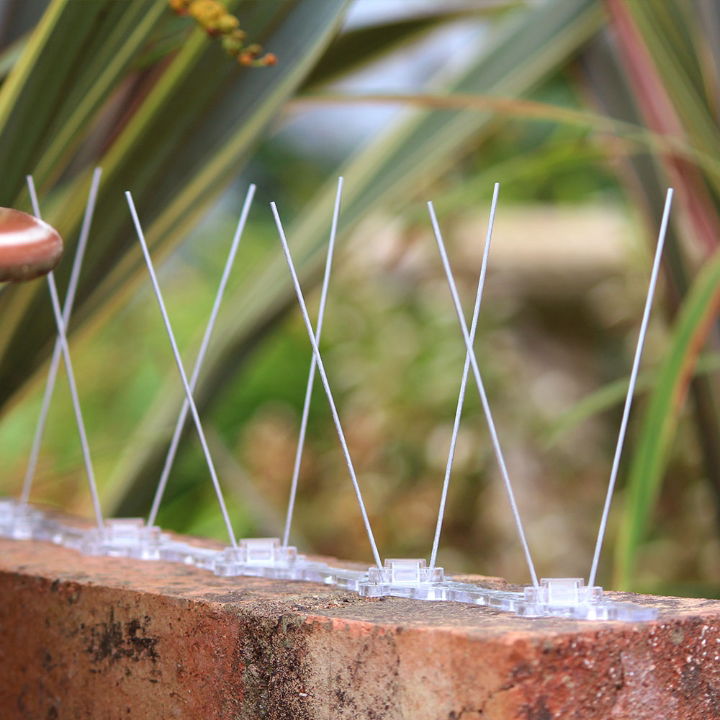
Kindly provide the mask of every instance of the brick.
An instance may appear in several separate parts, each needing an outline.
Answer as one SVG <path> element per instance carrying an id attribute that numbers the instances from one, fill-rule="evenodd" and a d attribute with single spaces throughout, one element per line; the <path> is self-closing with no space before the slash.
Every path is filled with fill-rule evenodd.
<path id="1" fill-rule="evenodd" d="M 171 564 L 88 557 L 45 543 L 0 540 L 0 717 L 6 720 L 158 718 L 276 720 L 708 720 L 720 717 L 720 605 L 719 601 L 635 596 L 630 599 L 655 605 L 661 611 L 659 621 L 643 624 L 579 622 L 557 619 L 523 619 L 476 606 L 391 599 L 371 600 L 325 586 L 250 578 L 220 578 L 195 568 Z"/>

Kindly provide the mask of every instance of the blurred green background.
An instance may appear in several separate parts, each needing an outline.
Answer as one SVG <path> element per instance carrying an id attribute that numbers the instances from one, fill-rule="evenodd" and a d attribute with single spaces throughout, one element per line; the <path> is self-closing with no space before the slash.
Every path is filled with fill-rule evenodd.
<path id="1" fill-rule="evenodd" d="M 24 175 L 34 173 L 45 215 L 65 236 L 69 251 L 56 275 L 64 289 L 93 166 L 103 167 L 100 195 L 71 330 L 71 345 L 104 508 L 108 515 L 146 515 L 183 394 L 121 192 L 131 188 L 156 259 L 172 320 L 189 368 L 199 344 L 248 182 L 257 182 L 258 192 L 197 394 L 236 530 L 241 536 L 280 534 L 289 488 L 310 353 L 267 203 L 277 200 L 314 314 L 337 175 L 346 179 L 335 268 L 321 346 L 383 556 L 428 556 L 465 352 L 426 214 L 425 201 L 434 200 L 469 315 L 494 181 L 503 184 L 476 349 L 540 575 L 587 575 L 603 500 L 666 187 L 677 190 L 664 265 L 601 569 L 604 586 L 656 592 L 720 597 L 720 412 L 717 402 L 720 205 L 720 7 L 712 0 L 599 0 L 427 2 L 412 0 L 247 0 L 224 3 L 253 41 L 278 58 L 275 67 L 242 67 L 189 15 L 177 15 L 164 0 L 8 0 L 0 7 L 0 205 L 29 209 Z M 469 384 L 439 559 L 448 570 L 528 579 L 473 383 Z M 54 335 L 44 281 L 0 288 L 0 480 L 3 494 L 16 494 L 22 484 Z M 316 383 L 292 540 L 303 550 L 368 561 L 369 549 L 321 385 Z M 32 500 L 88 516 L 91 509 L 67 388 L 60 374 Z M 159 515 L 162 527 L 223 539 L 223 527 L 194 431 L 189 427 Z"/>

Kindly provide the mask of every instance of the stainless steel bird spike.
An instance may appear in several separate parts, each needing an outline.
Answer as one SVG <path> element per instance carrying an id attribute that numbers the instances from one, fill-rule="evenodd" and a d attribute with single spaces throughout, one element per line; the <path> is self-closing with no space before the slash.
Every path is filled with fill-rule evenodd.
<path id="1" fill-rule="evenodd" d="M 248 216 L 257 187 L 251 183 L 247 192 L 241 213 L 231 245 L 215 298 L 214 302 L 194 364 L 189 382 L 190 391 L 194 393 L 210 342 L 240 242 L 243 235 Z M 156 522 L 161 503 L 176 456 L 182 434 L 190 407 L 187 397 L 184 401 L 177 420 L 157 487 L 147 522 L 147 526 L 154 526 Z"/>
<path id="2" fill-rule="evenodd" d="M 125 195 L 148 271 L 153 289 L 162 317 L 181 380 L 194 422 L 198 436 L 211 478 L 232 548 L 238 547 L 235 535 L 214 464 L 186 373 L 182 361 L 162 295 L 137 212 L 130 192 L 126 191 Z"/>
<path id="3" fill-rule="evenodd" d="M 450 290 L 451 295 L 466 347 L 466 351 L 470 361 L 494 450 L 521 544 L 533 585 L 538 586 L 538 579 L 526 537 L 524 528 L 500 443 L 471 340 L 467 327 L 452 271 L 433 205 L 430 201 L 428 207 L 434 233 Z"/>
<path id="4" fill-rule="evenodd" d="M 299 435 L 293 469 L 289 498 L 282 542 L 283 547 L 288 547 L 293 517 L 298 484 L 304 449 L 309 413 L 317 367 L 317 362 L 314 353 L 311 358 L 301 419 Z M 316 327 L 316 338 L 318 343 L 321 337 L 328 291 L 333 262 L 343 184 L 343 178 L 339 176 L 331 227 L 330 236 L 322 285 Z"/>
<path id="5" fill-rule="evenodd" d="M 90 451 L 86 430 L 78 395 L 77 387 L 66 334 L 66 326 L 64 321 L 53 271 L 46 275 L 56 325 L 67 376 L 75 418 L 80 440 L 85 468 L 92 500 L 97 526 L 102 529 L 104 522 Z M 41 220 L 39 204 L 33 179 L 30 175 L 26 177 L 34 215 Z"/>
<path id="6" fill-rule="evenodd" d="M 275 203 L 270 203 L 280 239 L 302 315 L 317 364 L 317 368 L 326 394 L 337 433 L 355 493 L 375 562 L 378 569 L 382 570 L 382 563 L 354 467 L 327 375 L 318 346 L 316 336 L 311 323 L 298 278 L 279 215 Z"/>

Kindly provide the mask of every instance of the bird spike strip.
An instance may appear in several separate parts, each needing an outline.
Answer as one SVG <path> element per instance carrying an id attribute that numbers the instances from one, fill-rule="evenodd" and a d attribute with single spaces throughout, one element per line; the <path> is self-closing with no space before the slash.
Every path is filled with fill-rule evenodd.
<path id="1" fill-rule="evenodd" d="M 51 542 L 90 556 L 126 557 L 149 561 L 174 562 L 194 566 L 221 576 L 263 577 L 278 580 L 313 582 L 336 587 L 370 598 L 399 597 L 428 601 L 443 601 L 467 603 L 527 617 L 561 617 L 582 620 L 599 620 L 637 622 L 654 620 L 658 615 L 655 608 L 635 603 L 617 601 L 606 596 L 600 587 L 587 588 L 580 579 L 541 579 L 539 588 L 528 587 L 519 591 L 495 589 L 445 576 L 442 568 L 428 569 L 424 559 L 386 559 L 382 569 L 373 566 L 364 571 L 345 568 L 298 554 L 296 548 L 282 545 L 279 538 L 251 538 L 238 540 L 237 547 L 211 549 L 173 538 L 155 526 L 147 526 L 141 518 L 106 519 L 103 528 L 85 528 L 66 524 L 38 508 L 12 500 L 1 500 L 0 505 L 0 537 Z"/>

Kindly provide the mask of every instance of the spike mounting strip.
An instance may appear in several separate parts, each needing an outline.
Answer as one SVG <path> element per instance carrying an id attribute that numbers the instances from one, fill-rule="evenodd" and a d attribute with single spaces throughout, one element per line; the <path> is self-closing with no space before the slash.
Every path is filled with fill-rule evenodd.
<path id="1" fill-rule="evenodd" d="M 17 501 L 3 499 L 0 503 L 0 536 L 23 540 L 47 541 L 89 555 L 128 557 L 149 561 L 175 562 L 195 566 L 221 576 L 245 576 L 294 581 L 315 582 L 348 590 L 365 597 L 401 597 L 419 600 L 460 602 L 487 607 L 525 617 L 563 617 L 581 620 L 609 620 L 635 622 L 654 620 L 658 615 L 655 608 L 628 602 L 619 602 L 604 596 L 601 588 L 585 588 L 582 580 L 541 579 L 539 588 L 529 587 L 521 591 L 499 590 L 447 577 L 438 566 L 430 573 L 424 559 L 387 559 L 381 569 L 374 566 L 365 571 L 353 570 L 310 559 L 296 552 L 296 548 L 282 545 L 279 538 L 252 538 L 240 540 L 235 548 L 216 550 L 173 539 L 158 528 L 148 528 L 142 519 L 106 519 L 101 537 L 97 528 L 82 528 L 62 523 L 40 509 L 29 505 L 23 505 L 23 523 L 18 522 Z"/>

